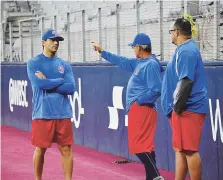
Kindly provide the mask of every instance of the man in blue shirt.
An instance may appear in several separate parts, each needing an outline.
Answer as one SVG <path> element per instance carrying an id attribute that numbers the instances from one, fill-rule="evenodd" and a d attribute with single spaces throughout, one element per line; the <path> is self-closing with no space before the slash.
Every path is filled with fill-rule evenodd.
<path id="1" fill-rule="evenodd" d="M 176 45 L 177 47 L 171 61 L 167 65 L 163 79 L 161 95 L 161 104 L 165 115 L 169 118 L 172 129 L 172 143 L 175 151 L 176 169 L 175 171 L 176 175 L 175 180 L 184 180 L 188 169 L 192 180 L 201 180 L 201 160 L 198 152 L 202 129 L 206 113 L 208 112 L 208 102 L 207 87 L 204 68 L 200 52 L 195 42 L 191 38 L 192 33 L 190 22 L 182 18 L 179 19 L 178 18 L 169 33 L 171 34 L 172 43 Z"/>
<path id="2" fill-rule="evenodd" d="M 103 58 L 123 69 L 129 71 L 133 73 L 129 80 L 127 87 L 126 98 L 126 109 L 128 113 L 128 141 L 129 149 L 130 153 L 135 154 L 140 160 L 144 165 L 146 173 L 146 180 L 160 180 L 164 179 L 161 177 L 156 165 L 154 146 L 154 140 L 156 125 L 157 118 L 156 103 L 157 98 L 160 96 L 161 86 L 161 77 L 162 67 L 158 60 L 151 52 L 151 40 L 147 35 L 143 33 L 138 33 L 133 42 L 129 44 L 134 50 L 136 58 L 128 58 L 121 56 L 113 54 L 102 49 L 100 45 L 92 41 L 93 48 L 100 53 Z"/>
<path id="3" fill-rule="evenodd" d="M 43 53 L 31 59 L 27 63 L 27 73 L 32 85 L 33 94 L 32 103 L 32 133 L 31 142 L 36 148 L 33 157 L 35 180 L 42 180 L 42 175 L 45 151 L 50 147 L 53 142 L 57 143 L 62 156 L 62 165 L 64 172 L 65 180 L 71 180 L 73 167 L 73 158 L 71 146 L 73 143 L 73 136 L 71 119 L 73 115 L 72 110 L 68 96 L 73 94 L 75 90 L 75 82 L 71 66 L 69 63 L 56 56 L 59 45 L 59 41 L 63 41 L 65 39 L 60 36 L 53 30 L 49 30 L 43 34 L 42 39 Z"/>

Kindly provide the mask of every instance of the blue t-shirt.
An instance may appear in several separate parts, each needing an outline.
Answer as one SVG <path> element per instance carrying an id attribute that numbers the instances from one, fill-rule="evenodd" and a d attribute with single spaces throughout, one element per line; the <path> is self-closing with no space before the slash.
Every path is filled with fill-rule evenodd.
<path id="1" fill-rule="evenodd" d="M 126 111 L 128 112 L 130 107 L 132 103 L 136 101 L 136 103 L 140 105 L 145 104 L 149 104 L 155 108 L 156 109 L 157 108 L 156 101 L 159 96 L 160 96 L 161 90 L 161 77 L 162 67 L 161 65 L 154 55 L 151 56 L 147 58 L 139 60 L 140 59 L 134 58 L 128 58 L 110 53 L 105 51 L 102 52 L 102 57 L 112 63 L 123 69 L 128 71 L 133 72 L 133 73 L 128 82 L 126 96 Z"/>
<path id="2" fill-rule="evenodd" d="M 71 65 L 63 60 L 56 56 L 51 58 L 47 57 L 43 54 L 40 54 L 27 62 L 27 73 L 32 85 L 33 94 L 32 101 L 32 119 L 56 119 L 73 118 L 72 108 L 68 96 L 73 94 L 75 90 L 75 82 L 72 70 Z M 34 74 L 38 71 L 42 72 L 45 75 L 46 79 L 40 79 Z"/>
<path id="3" fill-rule="evenodd" d="M 162 108 L 167 118 L 173 110 L 173 95 L 176 88 L 178 82 L 182 79 L 186 77 L 193 81 L 193 85 L 191 93 L 187 102 L 186 101 L 187 107 L 187 111 L 198 113 L 208 113 L 208 103 L 207 84 L 205 74 L 204 67 L 200 52 L 195 42 L 191 39 L 177 47 L 172 59 L 167 65 L 164 75 L 163 80 L 161 95 L 161 102 Z"/>

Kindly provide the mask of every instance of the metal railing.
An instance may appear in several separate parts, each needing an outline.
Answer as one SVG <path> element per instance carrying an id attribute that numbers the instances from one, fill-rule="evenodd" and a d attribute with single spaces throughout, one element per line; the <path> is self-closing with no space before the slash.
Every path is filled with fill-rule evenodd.
<path id="1" fill-rule="evenodd" d="M 66 40 L 60 44 L 58 51 L 58 55 L 64 59 L 73 62 L 103 61 L 99 55 L 93 51 L 90 42 L 95 41 L 99 42 L 106 50 L 126 56 L 134 56 L 133 51 L 126 45 L 132 41 L 137 32 L 144 32 L 150 36 L 152 40 L 152 51 L 158 56 L 160 60 L 170 60 L 173 53 L 176 47 L 171 42 L 168 31 L 176 19 L 183 16 L 185 12 L 192 13 L 192 17 L 196 19 L 196 26 L 198 30 L 198 34 L 195 40 L 200 48 L 201 53 L 204 60 L 223 60 L 223 15 L 222 11 L 223 5 L 220 0 L 212 2 L 208 1 L 202 2 L 183 1 L 148 1 L 122 2 L 118 4 L 114 2 L 106 6 L 96 8 L 92 8 L 78 11 L 65 12 L 57 15 L 36 17 L 19 21 L 19 38 L 13 43 L 12 23 L 8 22 L 9 35 L 10 43 L 8 47 L 3 47 L 4 56 L 3 61 L 26 61 L 42 52 L 41 37 L 42 33 L 50 28 L 57 30 Z"/>

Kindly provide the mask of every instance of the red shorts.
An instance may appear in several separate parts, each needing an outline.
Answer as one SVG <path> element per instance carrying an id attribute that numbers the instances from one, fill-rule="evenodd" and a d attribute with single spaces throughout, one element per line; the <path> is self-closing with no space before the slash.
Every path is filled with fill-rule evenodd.
<path id="1" fill-rule="evenodd" d="M 31 142 L 34 146 L 43 148 L 47 148 L 51 147 L 51 144 L 55 142 L 56 143 L 60 145 L 69 145 L 73 144 L 73 137 L 72 124 L 71 119 L 59 119 L 55 120 L 43 119 L 34 119 L 36 120 L 32 120 L 32 131 Z"/>
<path id="2" fill-rule="evenodd" d="M 129 152 L 133 154 L 145 152 L 150 152 L 154 151 L 154 139 L 156 127 L 157 117 L 157 112 L 152 107 L 146 106 L 139 106 L 138 104 L 134 103 L 133 103 L 129 111 L 128 116 L 128 136 Z"/>
<path id="3" fill-rule="evenodd" d="M 180 116 L 173 112 L 171 117 L 170 122 L 172 129 L 172 143 L 173 147 L 180 151 L 184 150 L 197 151 L 198 151 L 201 137 L 202 129 L 205 117 L 205 114 L 201 114 L 187 111 L 184 111 Z"/>

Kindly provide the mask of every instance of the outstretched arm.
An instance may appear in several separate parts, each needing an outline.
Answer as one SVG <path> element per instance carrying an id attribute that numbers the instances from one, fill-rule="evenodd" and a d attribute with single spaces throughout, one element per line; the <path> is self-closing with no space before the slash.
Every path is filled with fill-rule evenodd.
<path id="1" fill-rule="evenodd" d="M 138 61 L 137 58 L 127 58 L 119 55 L 113 54 L 102 49 L 100 45 L 94 42 L 92 42 L 92 45 L 95 51 L 99 51 L 97 52 L 101 53 L 101 56 L 108 61 L 113 64 L 116 65 L 122 69 L 128 71 L 132 72 L 134 71 L 136 66 L 137 66 Z"/>

